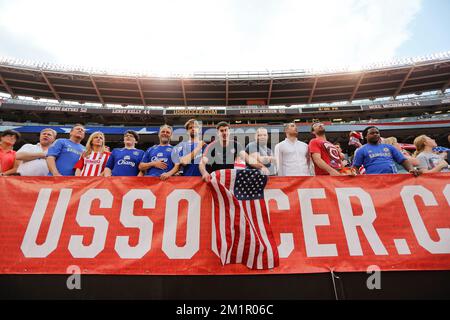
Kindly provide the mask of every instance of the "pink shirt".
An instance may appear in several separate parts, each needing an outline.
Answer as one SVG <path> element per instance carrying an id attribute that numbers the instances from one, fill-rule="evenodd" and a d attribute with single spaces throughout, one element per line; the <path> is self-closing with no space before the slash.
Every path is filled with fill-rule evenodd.
<path id="1" fill-rule="evenodd" d="M 0 172 L 4 173 L 5 172 L 13 168 L 16 157 L 16 151 L 10 150 L 5 151 L 4 149 L 0 147 Z"/>

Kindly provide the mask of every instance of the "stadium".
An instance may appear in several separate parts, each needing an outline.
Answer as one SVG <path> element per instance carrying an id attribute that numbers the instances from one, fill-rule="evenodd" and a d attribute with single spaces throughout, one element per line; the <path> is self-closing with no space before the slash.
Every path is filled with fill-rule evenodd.
<path id="1" fill-rule="evenodd" d="M 0 300 L 17 300 L 144 300 L 145 315 L 165 317 L 257 316 L 286 319 L 307 313 L 302 300 L 353 300 L 450 299 L 450 55 L 448 39 L 450 3 L 445 0 L 398 0 L 234 1 L 79 0 L 75 1 L 0 1 Z M 98 310 L 121 310 L 127 318 L 137 305 L 114 304 Z M 13 312 L 31 310 L 56 312 L 39 301 L 39 308 L 15 308 Z M 314 304 L 314 313 L 328 311 L 335 318 L 338 307 L 319 308 Z M 375 306 L 369 310 L 386 311 Z"/>
<path id="2" fill-rule="evenodd" d="M 67 137 L 72 124 L 83 123 L 89 132 L 100 131 L 105 132 L 107 144 L 112 148 L 121 146 L 123 133 L 129 129 L 135 130 L 142 136 L 138 146 L 147 147 L 158 143 L 158 131 L 161 124 L 166 123 L 181 129 L 188 119 L 194 118 L 202 121 L 204 128 L 213 127 L 219 121 L 229 121 L 237 135 L 243 135 L 250 141 L 256 127 L 265 127 L 271 132 L 283 132 L 284 123 L 293 122 L 297 124 L 299 139 L 306 142 L 312 138 L 310 131 L 311 123 L 319 121 L 326 123 L 328 140 L 340 142 L 344 152 L 348 145 L 349 131 L 361 131 L 369 125 L 376 125 L 381 131 L 383 137 L 394 136 L 402 143 L 411 144 L 417 135 L 424 133 L 434 138 L 440 146 L 446 146 L 450 127 L 450 54 L 442 54 L 428 57 L 372 66 L 360 71 L 338 70 L 316 73 L 301 70 L 272 72 L 196 73 L 189 75 L 162 77 L 128 74 L 109 74 L 105 72 L 4 59 L 0 61 L 0 89 L 2 96 L 0 103 L 0 131 L 15 129 L 23 135 L 20 144 L 33 143 L 39 139 L 39 133 L 43 128 L 50 127 L 57 131 L 59 137 Z M 408 271 L 383 274 L 385 290 L 381 295 L 364 289 L 367 273 L 311 274 L 294 275 L 202 276 L 112 276 L 105 278 L 100 275 L 85 276 L 84 291 L 76 293 L 63 289 L 59 283 L 65 281 L 64 275 L 1 275 L 2 287 L 11 289 L 2 293 L 2 298 L 43 298 L 84 299 L 105 298 L 186 299 L 369 299 L 449 297 L 448 271 Z M 37 286 L 43 288 L 37 291 L 30 289 Z M 127 295 L 122 292 L 126 282 Z M 240 286 L 246 290 L 235 291 Z"/>
<path id="3" fill-rule="evenodd" d="M 5 59 L 0 62 L 0 89 L 4 97 L 1 101 L 0 114 L 3 129 L 16 128 L 25 135 L 22 143 L 36 140 L 41 127 L 50 125 L 59 133 L 65 133 L 60 127 L 81 122 L 89 127 L 103 129 L 111 146 L 115 148 L 125 127 L 133 127 L 143 134 L 142 144 L 157 143 L 157 129 L 163 122 L 180 128 L 189 118 L 198 118 L 206 128 L 224 120 L 228 121 L 236 128 L 255 128 L 262 125 L 278 131 L 285 122 L 297 122 L 299 129 L 299 138 L 307 142 L 311 137 L 308 126 L 314 121 L 320 120 L 330 125 L 329 130 L 331 140 L 339 140 L 344 146 L 349 132 L 353 130 L 361 130 L 369 124 L 377 124 L 383 132 L 383 136 L 397 136 L 401 142 L 412 143 L 418 128 L 426 126 L 428 133 L 441 145 L 445 145 L 450 123 L 449 115 L 450 57 L 447 53 L 427 57 L 371 66 L 361 72 L 338 70 L 314 74 L 305 70 L 266 72 L 195 73 L 191 75 L 160 77 L 137 75 L 115 75 L 100 71 L 25 62 Z"/>

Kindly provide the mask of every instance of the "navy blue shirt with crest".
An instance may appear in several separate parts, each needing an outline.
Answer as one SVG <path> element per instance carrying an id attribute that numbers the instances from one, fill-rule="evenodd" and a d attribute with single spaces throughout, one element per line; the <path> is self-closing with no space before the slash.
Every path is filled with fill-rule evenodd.
<path id="1" fill-rule="evenodd" d="M 110 156 L 106 165 L 107 168 L 111 169 L 113 176 L 137 176 L 139 173 L 139 165 L 141 162 L 144 155 L 144 151 L 139 149 L 115 148 L 112 152 Z"/>
<path id="2" fill-rule="evenodd" d="M 174 147 L 170 145 L 163 146 L 159 145 L 154 145 L 156 146 L 151 147 L 146 151 L 142 162 L 147 163 L 157 161 L 162 161 L 167 164 L 167 168 L 163 170 L 155 167 L 152 167 L 146 171 L 145 176 L 149 176 L 158 177 L 164 173 L 168 172 L 173 169 L 174 165 L 172 158 L 172 154 L 174 151 Z"/>

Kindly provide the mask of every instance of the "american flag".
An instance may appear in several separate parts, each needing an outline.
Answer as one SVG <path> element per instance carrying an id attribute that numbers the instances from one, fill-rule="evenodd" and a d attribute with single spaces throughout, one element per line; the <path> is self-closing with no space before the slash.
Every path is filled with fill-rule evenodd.
<path id="1" fill-rule="evenodd" d="M 223 265 L 241 263 L 252 269 L 270 269 L 279 266 L 279 257 L 277 248 L 269 222 L 269 216 L 264 197 L 264 189 L 268 178 L 258 170 L 245 170 L 227 169 L 215 171 L 211 175 L 211 186 L 214 204 L 213 223 L 213 239 L 217 246 L 216 251 L 220 258 Z"/>

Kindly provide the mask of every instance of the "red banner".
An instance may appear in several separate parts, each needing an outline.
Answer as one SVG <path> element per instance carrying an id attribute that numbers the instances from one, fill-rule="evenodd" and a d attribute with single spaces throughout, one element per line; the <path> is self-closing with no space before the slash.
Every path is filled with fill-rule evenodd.
<path id="1" fill-rule="evenodd" d="M 366 271 L 369 266 L 377 266 L 382 270 L 450 270 L 450 174 L 431 174 L 417 178 L 407 175 L 387 175 L 347 177 L 270 178 L 264 193 L 270 214 L 270 221 L 280 256 L 280 266 L 269 271 L 251 270 L 241 264 L 222 266 L 216 253 L 215 236 L 212 230 L 212 197 L 208 186 L 198 178 L 174 177 L 164 182 L 156 178 L 138 177 L 126 178 L 68 177 L 0 177 L 0 274 L 65 274 L 68 266 L 76 265 L 86 274 L 162 274 L 179 275 L 308 273 Z"/>

